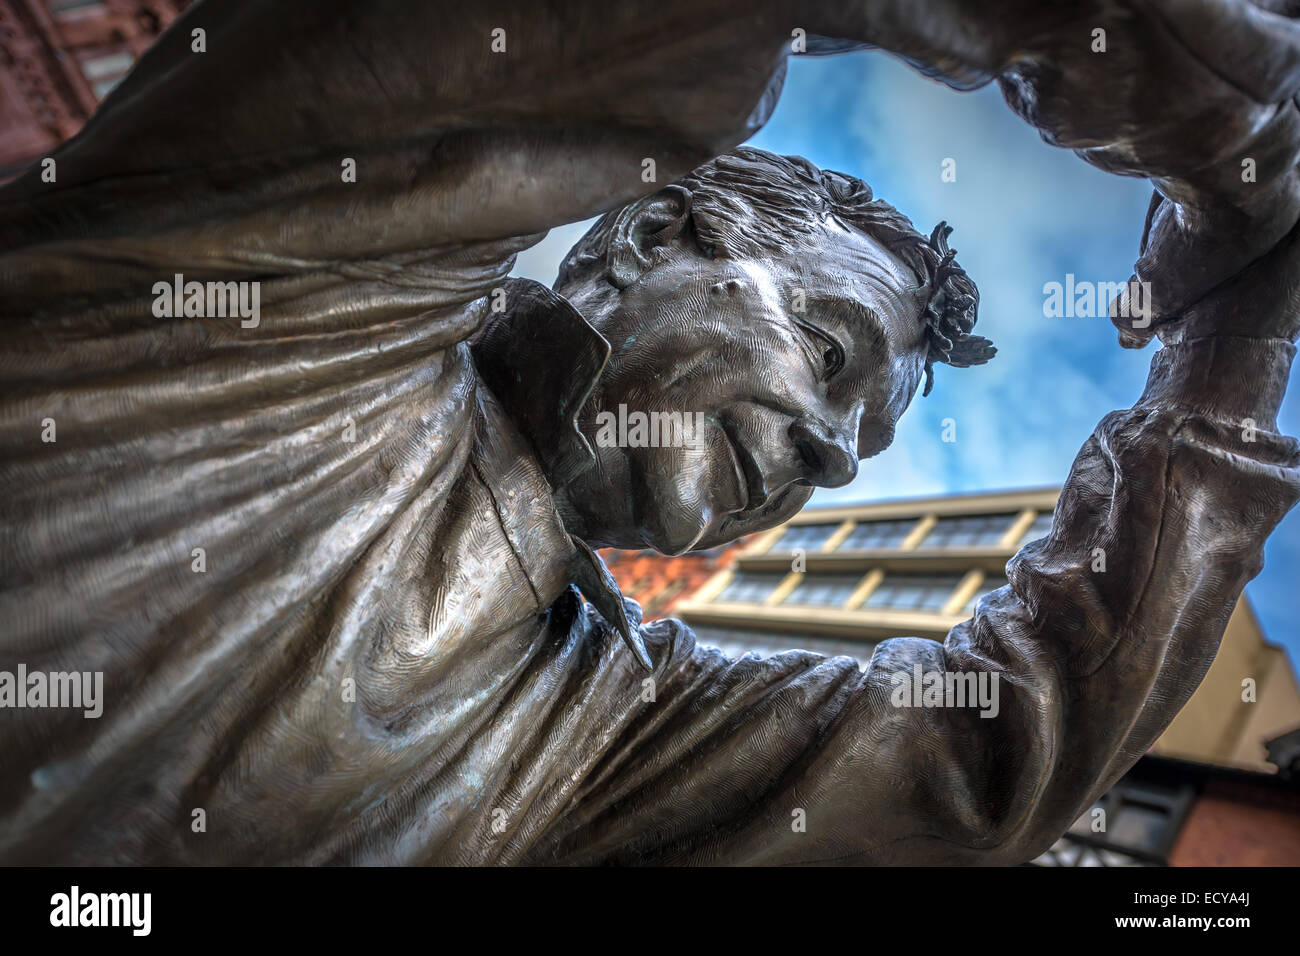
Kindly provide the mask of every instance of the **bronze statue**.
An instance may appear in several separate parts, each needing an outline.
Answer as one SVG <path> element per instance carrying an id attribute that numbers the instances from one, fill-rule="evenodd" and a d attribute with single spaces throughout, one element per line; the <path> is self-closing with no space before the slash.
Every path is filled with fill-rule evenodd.
<path id="1" fill-rule="evenodd" d="M 388 0 L 204 0 L 175 23 L 75 140 L 0 193 L 0 302 L 5 324 L 0 411 L 0 666 L 25 704 L 0 707 L 0 861 L 18 863 L 1015 863 L 1035 857 L 1148 748 L 1201 680 L 1267 535 L 1300 494 L 1300 451 L 1273 430 L 1300 326 L 1300 36 L 1293 4 L 1224 0 L 952 3 L 894 0 L 816 5 L 726 0 L 460 5 Z M 1153 290 L 1141 322 L 1115 314 L 1127 345 L 1161 337 L 1147 389 L 1133 408 L 1106 416 L 1073 465 L 1049 534 L 1009 563 L 1009 582 L 942 643 L 903 637 L 880 644 L 868 668 L 806 652 L 730 660 L 672 620 L 644 624 L 590 549 L 608 544 L 682 552 L 776 525 L 890 443 L 897 420 L 935 364 L 979 365 L 993 349 L 973 332 L 979 296 L 938 229 L 925 236 L 854 177 L 737 146 L 771 114 L 795 36 L 814 54 L 878 45 L 960 90 L 998 79 L 1012 107 L 1049 139 L 1108 171 L 1151 178 L 1156 188 L 1135 276 Z M 997 676 L 999 710 L 894 705 L 890 674 L 916 671 Z M 507 276 L 515 255 L 553 226 L 604 213 L 567 259 L 555 291 Z M 600 441 L 599 430 L 619 409 L 701 419 L 689 442 Z M 101 715 L 35 698 L 29 679 L 102 673 Z"/>

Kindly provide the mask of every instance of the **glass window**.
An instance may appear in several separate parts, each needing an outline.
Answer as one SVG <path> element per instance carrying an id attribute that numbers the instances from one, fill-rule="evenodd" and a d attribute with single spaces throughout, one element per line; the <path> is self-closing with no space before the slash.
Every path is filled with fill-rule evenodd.
<path id="1" fill-rule="evenodd" d="M 727 602 L 761 603 L 771 594 L 786 575 L 782 573 L 742 573 L 735 575 L 716 600 Z"/>
<path id="2" fill-rule="evenodd" d="M 1150 864 L 1129 855 L 1077 842 L 1067 835 L 1041 856 L 1032 861 L 1031 866 L 1076 867 L 1142 867 Z"/>
<path id="3" fill-rule="evenodd" d="M 995 546 L 1010 527 L 1011 523 L 1017 515 L 1013 513 L 946 517 L 940 519 L 920 543 L 921 548 Z"/>
<path id="4" fill-rule="evenodd" d="M 837 550 L 841 551 L 898 548 L 919 521 L 915 517 L 906 519 L 873 521 L 858 523 Z"/>
<path id="5" fill-rule="evenodd" d="M 796 550 L 817 551 L 828 540 L 839 526 L 835 524 L 814 524 L 810 525 L 790 525 L 770 551 L 775 552 L 792 552 Z"/>
<path id="6" fill-rule="evenodd" d="M 805 574 L 799 584 L 783 601 L 784 606 L 793 604 L 838 607 L 842 606 L 865 576 L 859 572 L 854 574 Z"/>
<path id="7" fill-rule="evenodd" d="M 129 69 L 133 62 L 132 55 L 128 52 L 123 51 L 100 56 L 88 57 L 81 62 L 83 72 L 87 78 L 93 81 L 113 76 L 119 75 Z"/>
<path id="8" fill-rule="evenodd" d="M 1156 852 L 1162 847 L 1170 821 L 1168 808 L 1123 800 L 1113 814 L 1109 824 L 1108 833 L 1110 841 L 1123 847 Z"/>
<path id="9" fill-rule="evenodd" d="M 73 18 L 79 15 L 94 14 L 101 14 L 106 12 L 104 3 L 99 0 L 48 0 L 47 7 L 51 13 L 57 16 Z"/>
<path id="10" fill-rule="evenodd" d="M 1029 542 L 1046 536 L 1051 531 L 1053 512 L 1039 512 L 1035 517 L 1032 523 L 1018 543 L 1016 547 L 1022 547 Z"/>
<path id="11" fill-rule="evenodd" d="M 939 611 L 947 601 L 961 579 L 960 575 L 950 575 L 892 574 L 886 575 L 879 586 L 872 592 L 865 603 L 865 607 L 895 610 Z"/>
<path id="12" fill-rule="evenodd" d="M 822 654 L 828 657 L 847 656 L 855 659 L 864 666 L 871 658 L 876 643 L 870 641 L 841 639 L 784 632 L 771 632 L 724 627 L 700 626 L 693 627 L 698 645 L 718 648 L 731 657 L 740 657 L 750 653 L 756 653 L 763 657 L 789 650 L 804 650 Z"/>
<path id="13" fill-rule="evenodd" d="M 1075 865 L 1140 866 L 1167 863 L 1166 856 L 1190 802 L 1191 790 L 1189 785 L 1171 786 L 1124 777 L 1090 809 L 1078 818 L 1061 840 L 1048 853 L 1033 862 L 1038 865 Z"/>
<path id="14" fill-rule="evenodd" d="M 80 62 L 82 72 L 90 83 L 97 98 L 102 99 L 128 72 L 133 62 L 132 53 L 125 51 L 85 57 Z"/>

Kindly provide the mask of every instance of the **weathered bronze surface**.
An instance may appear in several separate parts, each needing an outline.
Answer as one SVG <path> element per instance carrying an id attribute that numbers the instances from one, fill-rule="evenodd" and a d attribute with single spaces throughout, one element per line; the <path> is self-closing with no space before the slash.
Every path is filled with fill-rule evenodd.
<path id="1" fill-rule="evenodd" d="M 0 709 L 0 861 L 8 863 L 1015 863 L 1038 855 L 1151 745 L 1200 682 L 1267 535 L 1300 495 L 1300 451 L 1274 429 L 1300 324 L 1300 38 L 1294 5 L 1211 1 L 964 4 L 899 0 L 803 5 L 727 0 L 532 4 L 206 0 L 181 18 L 55 161 L 0 191 L 0 457 L 0 672 L 103 672 L 102 715 L 53 706 Z M 972 330 L 979 297 L 938 230 L 924 236 L 856 179 L 737 146 L 771 114 L 797 29 L 815 53 L 878 45 L 959 90 L 998 80 L 1011 106 L 1046 137 L 1107 171 L 1149 177 L 1156 189 L 1135 273 L 1154 293 L 1150 324 L 1115 316 L 1125 344 L 1164 341 L 1135 407 L 1107 416 L 1074 462 L 1049 534 L 1009 563 L 1009 582 L 942 643 L 906 638 L 881 643 L 868 669 L 803 651 L 740 661 L 701 647 L 678 621 L 643 624 L 590 549 L 609 544 L 681 553 L 777 524 L 880 450 L 933 364 L 979 365 L 993 352 Z M 891 674 L 915 670 L 999 675 L 1000 711 L 893 706 Z M 609 213 L 571 254 L 555 290 L 507 277 L 514 256 L 552 226 Z M 697 441 L 643 448 L 599 441 L 601 415 L 619 408 L 705 416 Z M 257 282 L 257 315 L 161 315 L 156 283 Z M 1093 29 L 1107 30 L 1107 53 L 1092 52 Z"/>

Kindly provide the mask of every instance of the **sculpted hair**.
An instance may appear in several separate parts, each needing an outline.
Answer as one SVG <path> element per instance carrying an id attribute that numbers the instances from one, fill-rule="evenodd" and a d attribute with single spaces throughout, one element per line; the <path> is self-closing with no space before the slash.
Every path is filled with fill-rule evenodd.
<path id="1" fill-rule="evenodd" d="M 852 176 L 819 168 L 802 157 L 781 156 L 743 146 L 698 167 L 677 184 L 691 192 L 691 218 L 695 239 L 704 256 L 732 258 L 789 251 L 792 236 L 811 233 L 818 222 L 831 215 L 865 233 L 893 253 L 913 271 L 924 294 L 920 319 L 925 326 L 928 342 L 924 396 L 932 390 L 934 363 L 963 367 L 984 364 L 997 352 L 988 339 L 971 334 L 977 319 L 979 295 L 975 284 L 958 264 L 946 241 L 952 229 L 941 221 L 928 237 L 916 230 L 909 219 L 891 205 L 874 197 L 868 184 Z M 604 215 L 567 254 L 558 272 L 557 289 L 604 269 L 612 227 L 621 209 Z"/>

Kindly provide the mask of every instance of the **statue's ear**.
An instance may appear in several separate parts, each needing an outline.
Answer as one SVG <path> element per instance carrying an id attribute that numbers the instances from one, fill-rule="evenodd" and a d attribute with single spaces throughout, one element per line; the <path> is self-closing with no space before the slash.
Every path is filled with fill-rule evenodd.
<path id="1" fill-rule="evenodd" d="M 613 226 L 608 244 L 607 267 L 612 283 L 619 289 L 625 288 L 634 282 L 652 263 L 651 253 L 654 248 L 666 245 L 679 235 L 690 220 L 691 193 L 681 186 L 671 185 L 635 201 L 620 212 Z"/>

